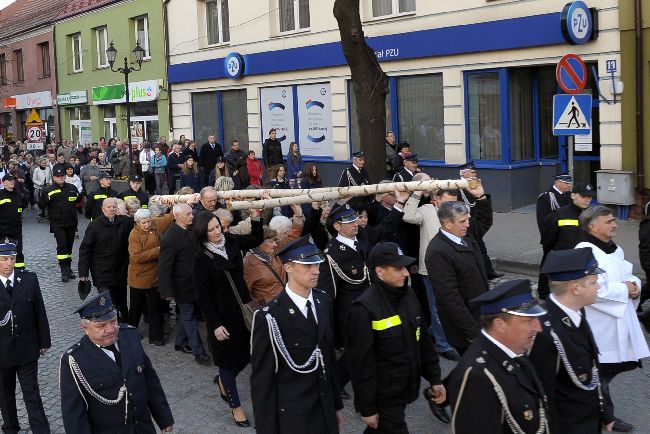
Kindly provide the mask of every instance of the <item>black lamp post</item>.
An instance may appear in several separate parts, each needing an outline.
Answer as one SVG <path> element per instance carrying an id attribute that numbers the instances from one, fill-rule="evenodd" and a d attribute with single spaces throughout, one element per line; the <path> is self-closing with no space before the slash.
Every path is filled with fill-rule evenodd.
<path id="1" fill-rule="evenodd" d="M 127 117 L 127 134 L 129 158 L 129 174 L 135 173 L 135 167 L 134 154 L 132 150 L 132 136 L 131 131 L 130 108 L 129 75 L 132 72 L 141 70 L 141 66 L 145 55 L 145 51 L 140 45 L 138 40 L 132 52 L 137 63 L 137 68 L 131 67 L 128 66 L 128 58 L 124 56 L 124 66 L 114 69 L 114 65 L 118 52 L 112 40 L 108 47 L 106 50 L 107 57 L 110 67 L 113 72 L 118 72 L 124 74 Z"/>

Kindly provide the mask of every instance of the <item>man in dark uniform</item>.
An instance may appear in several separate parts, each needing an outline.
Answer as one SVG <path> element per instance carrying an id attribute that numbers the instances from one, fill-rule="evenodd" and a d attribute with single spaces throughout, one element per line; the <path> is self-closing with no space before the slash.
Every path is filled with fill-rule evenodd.
<path id="1" fill-rule="evenodd" d="M 0 408 L 3 420 L 2 432 L 17 434 L 20 429 L 16 406 L 16 376 L 19 380 L 32 434 L 40 434 L 51 433 L 43 407 L 38 384 L 38 359 L 51 347 L 50 330 L 42 295 L 36 274 L 15 268 L 17 241 L 4 238 L 0 243 L 0 327 L 0 376 Z"/>
<path id="2" fill-rule="evenodd" d="M 25 268 L 25 262 L 23 253 L 22 230 L 22 213 L 24 209 L 28 204 L 27 196 L 23 195 L 21 189 L 17 184 L 17 177 L 7 172 L 2 178 L 4 188 L 0 192 L 0 239 L 8 237 L 17 240 L 17 252 L 15 268 Z"/>
<path id="3" fill-rule="evenodd" d="M 447 389 L 453 411 L 452 430 L 455 434 L 499 434 L 510 432 L 531 434 L 547 432 L 548 423 L 546 418 L 547 404 L 543 388 L 531 362 L 525 354 L 530 348 L 541 327 L 538 317 L 546 312 L 532 296 L 530 281 L 522 279 L 505 282 L 471 301 L 480 305 L 482 330 L 450 375 Z"/>
<path id="4" fill-rule="evenodd" d="M 408 182 L 413 180 L 413 178 L 418 171 L 418 161 L 417 154 L 412 153 L 405 156 L 403 160 L 403 168 L 399 172 L 395 174 L 393 178 L 393 182 Z"/>
<path id="5" fill-rule="evenodd" d="M 319 272 L 318 266 L 324 259 L 310 236 L 304 236 L 287 244 L 278 254 L 287 273 L 287 283 L 284 290 L 266 306 L 255 313 L 252 330 L 251 344 L 251 386 L 254 415 L 258 434 L 279 434 L 290 433 L 331 434 L 338 433 L 343 420 L 341 411 L 343 407 L 337 381 L 333 333 L 332 299 L 326 294 L 315 288 Z"/>
<path id="6" fill-rule="evenodd" d="M 345 336 L 345 346 L 349 361 L 355 400 L 355 407 L 367 425 L 365 433 L 408 434 L 404 413 L 406 405 L 415 401 L 419 395 L 420 377 L 424 377 L 431 386 L 426 390 L 439 404 L 446 400 L 446 392 L 441 382 L 438 356 L 428 335 L 417 297 L 406 281 L 409 275 L 408 267 L 418 260 L 404 255 L 397 243 L 381 242 L 370 251 L 369 262 L 374 269 L 377 279 L 349 308 Z"/>
<path id="7" fill-rule="evenodd" d="M 269 131 L 269 137 L 264 142 L 262 146 L 262 158 L 264 165 L 268 172 L 274 165 L 280 165 L 284 163 L 281 141 L 277 139 L 277 132 L 275 128 L 271 128 Z"/>
<path id="8" fill-rule="evenodd" d="M 49 220 L 50 224 L 50 232 L 53 233 L 57 244 L 57 257 L 61 272 L 61 278 L 62 282 L 66 282 L 77 277 L 71 269 L 73 244 L 77 227 L 77 210 L 76 205 L 81 199 L 77 189 L 74 185 L 65 182 L 65 171 L 61 168 L 56 168 L 52 173 L 53 183 L 42 191 L 39 203 L 39 209 L 48 209 Z"/>
<path id="9" fill-rule="evenodd" d="M 139 200 L 141 208 L 148 208 L 149 194 L 141 189 L 142 183 L 142 176 L 137 174 L 133 174 L 129 176 L 129 182 L 130 188 L 119 194 L 119 198 L 125 201 L 130 198 L 136 198 Z"/>
<path id="10" fill-rule="evenodd" d="M 538 196 L 536 204 L 536 215 L 538 228 L 541 235 L 545 221 L 547 216 L 561 207 L 569 204 L 571 201 L 570 193 L 572 188 L 573 180 L 571 176 L 566 173 L 555 175 L 554 179 L 554 183 L 549 189 Z"/>
<path id="11" fill-rule="evenodd" d="M 551 432 L 562 434 L 599 434 L 601 430 L 601 399 L 598 369 L 598 349 L 588 323 L 584 318 L 584 306 L 595 303 L 599 287 L 598 274 L 603 273 L 589 248 L 551 251 L 540 271 L 548 275 L 552 292 L 544 307 L 548 313 L 542 318 L 543 330 L 536 338 L 529 356 L 538 373 L 548 397 L 550 410 L 549 417 Z M 609 432 L 614 425 L 614 421 L 605 421 Z"/>
<path id="12" fill-rule="evenodd" d="M 352 165 L 344 170 L 341 175 L 339 183 L 339 187 L 360 186 L 370 184 L 367 172 L 364 168 L 365 161 L 363 151 L 359 151 L 352 154 Z"/>
<path id="13" fill-rule="evenodd" d="M 117 198 L 118 194 L 116 191 L 111 188 L 112 180 L 113 179 L 111 174 L 107 172 L 102 172 L 99 177 L 99 188 L 88 194 L 84 214 L 87 219 L 92 220 L 98 218 L 102 213 L 102 204 L 105 199 L 111 197 Z"/>
<path id="14" fill-rule="evenodd" d="M 358 217 L 355 211 L 347 204 L 335 204 L 330 211 L 327 221 L 328 229 L 335 235 L 329 242 L 325 251 L 327 260 L 321 264 L 321 272 L 318 282 L 320 288 L 334 298 L 335 308 L 335 331 L 338 345 L 343 346 L 348 310 L 353 301 L 370 285 L 370 274 L 367 265 L 367 259 L 371 246 L 382 240 L 385 232 L 394 231 L 400 225 L 403 214 L 402 207 L 409 193 L 396 192 L 403 204 L 393 208 L 385 219 L 378 226 L 362 228 L 358 227 Z M 345 354 L 338 360 L 339 384 L 342 390 L 350 379 L 348 365 Z M 344 390 L 343 397 L 349 400 L 349 395 Z"/>
<path id="15" fill-rule="evenodd" d="M 208 137 L 208 142 L 202 145 L 199 152 L 198 163 L 199 166 L 203 172 L 204 181 L 204 185 L 207 185 L 210 171 L 215 167 L 218 157 L 223 156 L 223 151 L 221 145 L 215 141 L 215 136 L 211 133 Z"/>
<path id="16" fill-rule="evenodd" d="M 579 182 L 574 184 L 570 196 L 571 202 L 567 205 L 562 206 L 558 209 L 547 216 L 542 231 L 541 242 L 545 253 L 540 266 L 545 263 L 545 259 L 549 252 L 553 250 L 561 250 L 572 249 L 581 241 L 582 233 L 579 218 L 582 211 L 590 206 L 595 191 L 591 185 Z M 549 286 L 547 281 L 547 277 L 540 272 L 538 291 L 539 298 L 546 299 L 549 294 Z"/>
<path id="17" fill-rule="evenodd" d="M 152 422 L 152 416 L 163 433 L 172 432 L 174 421 L 166 396 L 156 372 L 142 346 L 138 330 L 130 325 L 118 325 L 117 316 L 109 293 L 103 292 L 89 299 L 75 311 L 80 315 L 85 336 L 67 350 L 61 357 L 60 368 L 61 407 L 64 426 L 66 434 L 110 433 L 137 434 L 143 433 L 155 434 L 156 430 Z"/>

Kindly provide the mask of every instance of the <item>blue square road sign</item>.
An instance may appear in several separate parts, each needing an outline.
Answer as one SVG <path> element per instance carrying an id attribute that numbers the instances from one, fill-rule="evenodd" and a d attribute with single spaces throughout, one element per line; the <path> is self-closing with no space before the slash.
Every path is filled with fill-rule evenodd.
<path id="1" fill-rule="evenodd" d="M 564 135 L 589 134 L 591 131 L 591 117 L 592 99 L 591 95 L 585 94 L 559 94 L 554 96 L 553 103 L 553 134 L 557 136 Z"/>

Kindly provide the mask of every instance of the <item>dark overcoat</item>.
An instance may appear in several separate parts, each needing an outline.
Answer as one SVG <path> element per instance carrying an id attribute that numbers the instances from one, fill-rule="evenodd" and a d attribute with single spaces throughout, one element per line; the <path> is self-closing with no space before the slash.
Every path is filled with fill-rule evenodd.
<path id="1" fill-rule="evenodd" d="M 162 237 L 160 244 L 160 250 L 158 266 L 158 271 L 159 291 L 162 298 L 174 297 L 177 303 L 191 303 L 196 301 L 196 292 L 192 284 L 192 264 L 197 251 L 196 244 L 192 238 L 191 233 L 191 228 L 183 229 L 174 221 Z"/>

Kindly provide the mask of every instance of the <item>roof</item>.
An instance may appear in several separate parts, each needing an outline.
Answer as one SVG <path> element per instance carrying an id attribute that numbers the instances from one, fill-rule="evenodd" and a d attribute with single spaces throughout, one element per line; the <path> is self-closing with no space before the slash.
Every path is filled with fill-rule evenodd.
<path id="1" fill-rule="evenodd" d="M 6 8 L 0 11 L 0 39 L 6 38 L 44 26 L 52 24 L 55 18 L 61 9 L 69 0 L 48 0 L 45 8 L 42 0 L 17 0 Z"/>
<path id="2" fill-rule="evenodd" d="M 68 0 L 64 7 L 60 11 L 56 17 L 56 21 L 66 18 L 82 13 L 90 11 L 110 4 L 117 3 L 123 0 Z"/>

